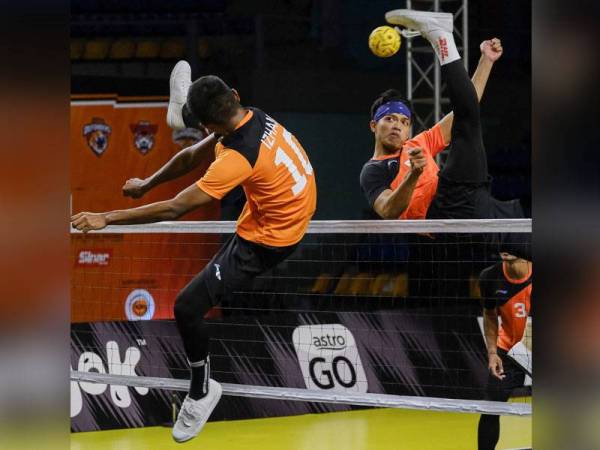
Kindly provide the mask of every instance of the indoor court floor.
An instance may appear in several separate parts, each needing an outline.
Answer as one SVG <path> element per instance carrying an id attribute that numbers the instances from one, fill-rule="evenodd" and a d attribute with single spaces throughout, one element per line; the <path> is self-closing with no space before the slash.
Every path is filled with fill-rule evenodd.
<path id="1" fill-rule="evenodd" d="M 479 416 L 475 414 L 396 409 L 368 409 L 354 411 L 247 420 L 212 422 L 207 424 L 200 436 L 185 444 L 177 444 L 172 440 L 169 428 L 157 427 L 108 431 L 71 433 L 71 450 L 164 450 L 171 449 L 236 450 L 398 450 L 452 450 L 465 450 L 476 449 L 476 435 Z M 506 416 L 501 418 L 501 437 L 497 449 L 531 448 L 532 438 L 531 417 Z"/>

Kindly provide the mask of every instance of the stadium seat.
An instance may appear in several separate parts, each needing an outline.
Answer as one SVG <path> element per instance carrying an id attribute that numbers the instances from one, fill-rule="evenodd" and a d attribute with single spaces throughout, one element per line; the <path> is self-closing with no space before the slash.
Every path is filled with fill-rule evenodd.
<path id="1" fill-rule="evenodd" d="M 376 276 L 371 285 L 370 294 L 374 296 L 391 295 L 391 289 L 385 289 L 389 287 L 389 283 L 391 276 L 390 274 L 384 274 L 380 274 Z"/>
<path id="2" fill-rule="evenodd" d="M 80 39 L 72 39 L 70 42 L 70 59 L 73 60 L 78 60 L 82 58 L 84 52 L 85 44 L 84 40 Z"/>
<path id="3" fill-rule="evenodd" d="M 481 294 L 480 290 L 478 277 L 474 275 L 472 275 L 469 280 L 469 285 L 470 297 L 473 298 L 479 299 L 481 298 Z"/>
<path id="4" fill-rule="evenodd" d="M 141 59 L 153 59 L 158 57 L 160 52 L 160 42 L 153 40 L 143 40 L 138 42 L 135 54 L 135 57 Z"/>
<path id="5" fill-rule="evenodd" d="M 323 294 L 329 292 L 330 287 L 332 280 L 332 276 L 327 273 L 322 273 L 316 278 L 314 283 L 310 291 L 313 294 Z"/>
<path id="6" fill-rule="evenodd" d="M 113 59 L 117 59 L 121 60 L 133 58 L 135 51 L 135 44 L 132 40 L 128 39 L 119 39 L 115 41 L 111 46 L 109 54 L 109 58 Z"/>
<path id="7" fill-rule="evenodd" d="M 161 46 L 160 51 L 160 58 L 167 59 L 181 59 L 185 57 L 185 52 L 186 48 L 184 40 L 180 38 L 172 38 L 164 41 Z"/>
<path id="8" fill-rule="evenodd" d="M 371 274 L 363 272 L 356 275 L 352 280 L 350 284 L 349 291 L 350 295 L 369 295 L 370 291 L 371 283 L 373 279 Z"/>
<path id="9" fill-rule="evenodd" d="M 392 281 L 393 281 L 392 294 L 395 297 L 408 297 L 409 293 L 408 284 L 408 273 L 402 273 L 394 277 Z"/>
<path id="10" fill-rule="evenodd" d="M 337 284 L 335 289 L 334 294 L 339 295 L 349 295 L 350 289 L 351 284 L 354 276 L 348 273 L 344 273 L 340 278 Z"/>
<path id="11" fill-rule="evenodd" d="M 90 60 L 102 60 L 106 58 L 108 54 L 110 46 L 110 41 L 107 39 L 94 39 L 86 42 L 83 59 Z"/>

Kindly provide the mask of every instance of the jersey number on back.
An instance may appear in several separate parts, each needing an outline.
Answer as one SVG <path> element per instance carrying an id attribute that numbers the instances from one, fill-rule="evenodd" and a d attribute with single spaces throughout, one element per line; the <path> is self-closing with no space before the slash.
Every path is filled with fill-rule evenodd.
<path id="1" fill-rule="evenodd" d="M 285 150 L 280 145 L 277 150 L 275 157 L 275 165 L 278 166 L 283 163 L 290 173 L 294 181 L 292 192 L 295 197 L 303 191 L 307 184 L 307 176 L 312 176 L 313 172 L 312 166 L 310 164 L 305 158 L 297 144 L 294 141 L 290 132 L 284 129 L 283 134 L 284 139 L 289 146 L 288 153 L 291 149 L 300 161 L 305 173 L 301 174 L 299 169 Z"/>
<path id="2" fill-rule="evenodd" d="M 514 304 L 515 312 L 515 317 L 520 318 L 527 317 L 527 313 L 526 306 L 524 303 L 516 303 Z"/>

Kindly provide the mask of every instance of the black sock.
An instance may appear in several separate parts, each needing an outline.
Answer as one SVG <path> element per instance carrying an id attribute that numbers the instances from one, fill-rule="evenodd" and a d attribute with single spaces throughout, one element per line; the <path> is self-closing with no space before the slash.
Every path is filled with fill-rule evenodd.
<path id="1" fill-rule="evenodd" d="M 210 375 L 210 359 L 208 356 L 205 360 L 190 362 L 191 377 L 189 397 L 194 400 L 198 400 L 206 396 L 208 392 L 208 383 Z"/>

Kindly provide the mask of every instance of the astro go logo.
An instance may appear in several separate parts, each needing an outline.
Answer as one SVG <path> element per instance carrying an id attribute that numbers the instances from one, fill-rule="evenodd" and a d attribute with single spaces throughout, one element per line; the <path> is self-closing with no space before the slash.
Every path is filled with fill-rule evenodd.
<path id="1" fill-rule="evenodd" d="M 91 352 L 83 352 L 80 356 L 78 362 L 77 370 L 81 372 L 88 372 L 102 374 L 120 375 L 139 376 L 135 371 L 136 367 L 140 360 L 141 356 L 140 350 L 136 347 L 131 347 L 127 348 L 123 359 L 121 360 L 119 347 L 116 341 L 108 341 L 106 344 L 106 356 L 108 371 L 102 359 L 97 353 Z M 104 394 L 109 387 L 110 392 L 110 397 L 114 405 L 120 408 L 128 408 L 131 404 L 131 395 L 127 386 L 119 385 L 110 385 L 99 383 L 71 381 L 71 417 L 76 417 L 81 411 L 83 407 L 82 391 L 90 395 L 98 396 Z M 148 394 L 148 388 L 142 387 L 134 387 L 135 391 L 142 396 Z"/>
<path id="2" fill-rule="evenodd" d="M 296 352 L 307 388 L 357 393 L 366 393 L 368 388 L 367 380 L 353 335 L 347 328 L 340 324 L 323 324 L 319 325 L 303 325 L 296 328 L 293 333 L 292 338 Z"/>

